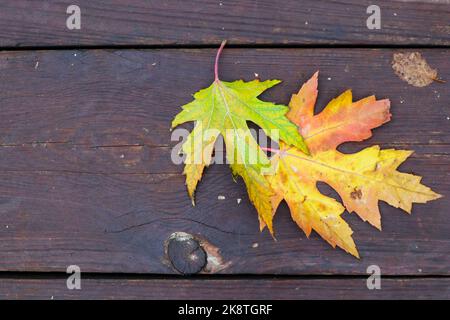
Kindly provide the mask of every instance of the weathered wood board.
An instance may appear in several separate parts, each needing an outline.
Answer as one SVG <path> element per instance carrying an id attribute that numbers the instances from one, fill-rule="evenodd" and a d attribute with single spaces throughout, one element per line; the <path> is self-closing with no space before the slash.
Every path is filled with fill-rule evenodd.
<path id="1" fill-rule="evenodd" d="M 366 279 L 302 278 L 244 279 L 167 279 L 87 278 L 82 280 L 82 290 L 68 290 L 66 286 L 66 279 L 62 277 L 30 278 L 13 277 L 0 280 L 0 299 L 35 299 L 50 300 L 73 299 L 167 299 L 188 300 L 193 299 L 200 300 L 221 299 L 225 300 L 252 299 L 256 300 L 311 299 L 340 299 L 344 300 L 355 299 L 359 300 L 372 299 L 394 299 L 398 300 L 415 299 L 450 299 L 450 283 L 448 278 L 389 279 L 383 279 L 381 290 L 368 290 L 366 286 Z M 167 312 L 173 312 L 172 308 Z"/>
<path id="2" fill-rule="evenodd" d="M 375 2 L 368 0 L 342 0 L 338 1 L 320 0 L 285 0 L 281 1 L 265 0 L 197 0 L 193 1 L 179 0 L 112 0 L 104 1 L 78 0 L 75 4 L 79 6 L 81 11 L 81 30 L 67 30 L 66 25 L 66 8 L 75 3 L 70 0 L 49 1 L 17 0 L 12 1 L 2 0 L 0 4 L 0 47 L 90 46 L 121 45 L 135 46 L 140 45 L 205 45 L 209 46 L 220 43 L 224 39 L 228 39 L 230 44 L 241 45 L 390 45 L 450 45 L 450 27 L 449 22 L 450 10 L 448 0 L 405 1 L 399 0 L 379 0 Z M 374 3 L 380 7 L 382 23 L 380 30 L 370 30 L 365 23 L 368 17 L 367 8 Z"/>
<path id="3" fill-rule="evenodd" d="M 164 243 L 173 232 L 187 232 L 201 236 L 219 249 L 224 261 L 221 274 L 275 274 L 298 275 L 324 274 L 363 275 L 370 264 L 378 264 L 385 275 L 449 275 L 450 228 L 448 223 L 450 155 L 450 83 L 436 83 L 424 88 L 415 88 L 400 80 L 392 70 L 390 64 L 393 53 L 406 50 L 379 49 L 226 49 L 221 62 L 221 79 L 253 79 L 256 72 L 261 79 L 282 78 L 284 82 L 263 95 L 266 100 L 287 103 L 292 93 L 315 71 L 320 69 L 319 107 L 347 88 L 353 88 L 355 99 L 376 93 L 378 98 L 391 98 L 393 121 L 374 131 L 374 136 L 366 142 L 344 145 L 342 151 L 353 152 L 371 144 L 417 150 L 401 169 L 422 175 L 424 183 L 445 196 L 441 200 L 415 206 L 411 216 L 381 203 L 383 231 L 378 231 L 351 214 L 343 215 L 354 230 L 354 236 L 362 257 L 359 261 L 338 249 L 334 250 L 314 233 L 309 241 L 291 220 L 285 205 L 280 209 L 274 224 L 278 241 L 274 241 L 267 232 L 259 233 L 255 209 L 248 202 L 243 182 L 234 183 L 227 165 L 214 165 L 207 171 L 197 193 L 197 205 L 193 208 L 185 190 L 182 167 L 172 163 L 170 156 L 175 142 L 171 142 L 170 122 L 182 104 L 190 102 L 192 93 L 212 82 L 212 66 L 215 50 L 209 49 L 20 51 L 0 53 L 0 102 L 2 113 L 0 120 L 0 271 L 64 272 L 69 264 L 78 264 L 84 272 L 169 274 L 176 273 L 165 258 Z M 449 74 L 448 49 L 420 49 L 421 53 L 444 79 Z M 227 199 L 218 201 L 218 195 L 224 195 Z"/>

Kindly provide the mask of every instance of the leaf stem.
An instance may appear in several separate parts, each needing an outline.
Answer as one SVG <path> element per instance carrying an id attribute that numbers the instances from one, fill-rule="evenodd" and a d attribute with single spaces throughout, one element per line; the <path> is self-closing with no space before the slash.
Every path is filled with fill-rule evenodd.
<path id="1" fill-rule="evenodd" d="M 280 153 L 280 150 L 271 148 L 263 147 L 261 147 L 262 150 L 271 152 L 276 153 Z"/>
<path id="2" fill-rule="evenodd" d="M 215 74 L 215 81 L 219 81 L 218 72 L 218 64 L 220 56 L 227 41 L 228 40 L 223 40 L 220 47 L 217 52 L 215 60 L 214 70 Z"/>

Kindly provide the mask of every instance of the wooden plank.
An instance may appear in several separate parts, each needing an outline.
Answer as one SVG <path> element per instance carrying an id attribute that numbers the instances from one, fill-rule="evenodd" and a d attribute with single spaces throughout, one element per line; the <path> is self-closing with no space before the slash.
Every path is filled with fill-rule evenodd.
<path id="1" fill-rule="evenodd" d="M 80 0 L 75 3 L 81 8 L 81 30 L 69 30 L 66 26 L 66 8 L 74 2 L 69 0 L 51 1 L 14 0 L 16 1 L 0 1 L 0 47 L 86 46 L 93 45 L 101 46 L 116 45 L 194 45 L 217 44 L 226 38 L 233 44 L 252 45 L 256 44 L 303 45 L 343 44 L 362 45 L 366 44 L 389 45 L 450 45 L 450 36 L 448 18 L 450 14 L 450 6 L 448 0 L 407 2 L 399 0 L 379 0 L 376 4 L 381 8 L 381 30 L 371 30 L 367 28 L 366 21 L 369 16 L 365 10 L 374 2 L 367 0 L 343 0 L 339 1 L 317 0 L 286 0 L 282 4 L 269 0 L 230 0 L 224 1 L 198 0 L 194 1 L 176 0 L 157 1 L 131 0 L 125 2 L 120 0 L 98 1 Z"/>
<path id="2" fill-rule="evenodd" d="M 170 161 L 171 146 L 169 126 L 180 105 L 189 102 L 191 93 L 211 83 L 214 50 L 124 50 L 2 52 L 0 56 L 0 102 L 2 113 L 0 120 L 0 271 L 64 271 L 69 264 L 78 264 L 84 272 L 151 273 L 176 273 L 166 258 L 165 243 L 173 232 L 187 232 L 207 241 L 220 250 L 222 273 L 289 274 L 365 274 L 368 265 L 377 264 L 385 275 L 448 275 L 450 241 L 448 235 L 450 151 L 449 106 L 450 97 L 449 82 L 418 89 L 408 85 L 395 76 L 389 64 L 395 50 L 331 49 L 230 49 L 225 51 L 221 67 L 222 78 L 226 80 L 241 78 L 252 79 L 257 72 L 261 78 L 282 78 L 285 82 L 264 94 L 263 99 L 287 103 L 292 92 L 316 70 L 321 69 L 319 106 L 347 88 L 353 88 L 356 99 L 374 93 L 392 100 L 393 121 L 375 131 L 373 138 L 364 143 L 344 146 L 343 151 L 355 151 L 364 146 L 377 143 L 387 147 L 415 149 L 417 153 L 401 168 L 424 176 L 423 182 L 446 197 L 429 204 L 416 206 L 411 217 L 382 203 L 383 232 L 378 232 L 352 215 L 346 214 L 345 218 L 353 228 L 362 259 L 358 260 L 330 247 L 315 234 L 308 241 L 290 219 L 286 206 L 281 207 L 275 223 L 278 241 L 274 242 L 266 232 L 259 233 L 255 211 L 248 201 L 242 182 L 233 183 L 228 168 L 222 165 L 211 166 L 199 188 L 196 207 L 192 207 L 185 191 L 181 168 Z M 448 49 L 421 50 L 428 62 L 443 75 L 449 74 Z M 227 200 L 219 201 L 217 195 L 225 195 Z"/>
<path id="3" fill-rule="evenodd" d="M 204 87 L 209 86 L 213 79 L 213 62 L 215 50 L 172 50 L 110 50 L 7 52 L 0 53 L 0 90 L 3 115 L 0 119 L 0 143 L 4 145 L 32 144 L 36 142 L 82 144 L 93 146 L 130 145 L 171 146 L 169 127 L 172 119 L 182 105 L 191 100 L 191 94 Z M 318 106 L 323 107 L 328 101 L 348 88 L 352 88 L 356 99 L 376 93 L 378 97 L 391 98 L 394 120 L 376 131 L 371 143 L 436 144 L 450 144 L 448 120 L 449 83 L 437 83 L 425 88 L 415 88 L 400 80 L 393 72 L 390 65 L 394 50 L 326 49 L 227 49 L 223 55 L 220 70 L 222 80 L 253 79 L 256 72 L 262 80 L 270 78 L 283 79 L 283 83 L 263 94 L 263 99 L 287 103 L 292 93 L 317 70 L 321 70 Z M 444 78 L 449 72 L 448 57 L 449 49 L 421 50 L 427 60 Z M 411 135 L 411 125 L 415 126 Z"/>
<path id="4" fill-rule="evenodd" d="M 182 300 L 201 299 L 222 299 L 226 300 L 245 299 L 262 299 L 266 300 L 301 299 L 341 299 L 345 300 L 354 299 L 362 300 L 369 299 L 394 299 L 398 300 L 409 299 L 450 299 L 450 278 L 381 279 L 381 290 L 367 290 L 366 279 L 329 279 L 325 278 L 313 279 L 298 279 L 294 278 L 282 279 L 219 279 L 215 280 L 163 279 L 81 279 L 81 290 L 68 290 L 66 286 L 66 279 L 61 277 L 56 279 L 3 278 L 0 282 L 0 299 L 117 299 L 178 299 Z"/>

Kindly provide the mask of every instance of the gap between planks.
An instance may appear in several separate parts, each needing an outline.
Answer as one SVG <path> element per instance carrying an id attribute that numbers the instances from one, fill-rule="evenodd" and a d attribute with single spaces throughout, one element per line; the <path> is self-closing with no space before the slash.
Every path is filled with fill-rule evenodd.
<path id="1" fill-rule="evenodd" d="M 227 48 L 246 49 L 334 49 L 332 48 L 341 49 L 449 49 L 450 45 L 426 44 L 339 44 L 258 44 L 239 44 L 227 43 Z M 155 49 L 159 50 L 168 49 L 166 50 L 175 49 L 217 49 L 220 45 L 220 43 L 201 44 L 159 45 L 154 44 L 152 45 L 72 45 L 50 46 L 29 46 L 15 47 L 8 46 L 4 47 L 0 47 L 0 52 L 7 51 L 59 51 L 82 50 L 138 50 Z"/>

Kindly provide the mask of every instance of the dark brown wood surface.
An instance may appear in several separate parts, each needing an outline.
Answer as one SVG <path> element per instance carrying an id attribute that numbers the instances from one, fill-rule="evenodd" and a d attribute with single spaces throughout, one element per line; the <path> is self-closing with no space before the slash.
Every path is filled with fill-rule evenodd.
<path id="1" fill-rule="evenodd" d="M 445 278 L 382 279 L 380 290 L 367 290 L 366 279 L 303 278 L 269 279 L 190 279 L 145 279 L 107 278 L 103 279 L 91 278 L 82 279 L 81 290 L 68 290 L 66 286 L 66 278 L 61 277 L 33 278 L 13 277 L 0 280 L 0 299 L 38 299 L 49 300 L 72 299 L 178 299 L 182 300 L 199 299 L 224 299 L 228 300 L 243 299 L 281 300 L 286 299 L 384 299 L 450 299 L 450 280 Z M 176 312 L 172 308 L 166 312 Z"/>
<path id="2" fill-rule="evenodd" d="M 172 145 L 170 123 L 182 104 L 190 102 L 192 93 L 212 82 L 212 66 L 215 50 L 206 49 L 21 51 L 0 53 L 0 102 L 2 113 L 0 120 L 0 271 L 64 272 L 69 264 L 80 265 L 82 272 L 172 274 L 176 272 L 168 261 L 164 245 L 173 232 L 185 232 L 207 241 L 212 248 L 218 248 L 221 262 L 211 271 L 230 274 L 343 275 L 366 275 L 366 268 L 373 264 L 379 265 L 383 275 L 449 275 L 450 226 L 448 222 L 449 203 L 450 135 L 450 83 L 436 83 L 424 88 L 415 88 L 400 80 L 391 69 L 392 49 L 331 49 L 226 49 L 220 67 L 222 80 L 253 79 L 258 72 L 260 79 L 282 78 L 285 82 L 263 94 L 265 100 L 287 103 L 291 95 L 315 70 L 320 69 L 320 106 L 347 88 L 352 88 L 356 99 L 375 93 L 378 97 L 392 99 L 393 121 L 374 131 L 374 136 L 366 142 L 345 145 L 341 150 L 353 152 L 371 144 L 416 150 L 416 154 L 402 166 L 401 170 L 423 175 L 423 182 L 445 197 L 425 205 L 416 205 L 411 216 L 381 203 L 383 231 L 378 231 L 352 214 L 343 215 L 352 227 L 362 259 L 358 260 L 338 249 L 334 250 L 314 233 L 309 241 L 290 219 L 287 207 L 280 208 L 274 224 L 278 241 L 274 241 L 267 232 L 259 233 L 256 212 L 249 202 L 242 181 L 234 182 L 226 165 L 213 165 L 206 173 L 197 193 L 197 205 L 193 208 L 185 190 L 182 167 L 172 164 L 170 157 Z M 445 80 L 449 74 L 448 49 L 418 49 Z M 224 195 L 226 200 L 218 200 L 218 195 Z"/>
<path id="3" fill-rule="evenodd" d="M 175 299 L 354 299 L 450 299 L 450 64 L 450 2 L 446 0 L 403 1 L 326 0 L 195 0 L 126 0 L 68 1 L 0 0 L 0 299 L 116 299 L 120 298 Z M 192 206 L 185 189 L 181 166 L 170 161 L 176 141 L 171 141 L 170 123 L 180 106 L 190 101 L 193 93 L 213 82 L 213 61 L 217 46 L 224 39 L 229 40 L 220 62 L 221 80 L 283 79 L 283 83 L 265 92 L 261 99 L 285 103 L 316 70 L 320 70 L 318 110 L 344 90 L 352 88 L 355 100 L 372 94 L 391 100 L 392 121 L 375 130 L 372 138 L 364 142 L 344 144 L 339 150 L 351 153 L 376 143 L 383 148 L 411 149 L 416 151 L 399 169 L 423 176 L 423 182 L 445 197 L 427 204 L 415 205 L 411 216 L 380 202 L 383 232 L 379 232 L 353 214 L 345 213 L 343 217 L 351 226 L 362 259 L 355 259 L 341 250 L 332 248 L 314 232 L 308 240 L 291 219 L 287 206 L 282 203 L 275 220 L 276 242 L 266 231 L 259 233 L 256 211 L 249 202 L 242 180 L 234 182 L 227 165 L 213 165 L 206 171 L 198 189 L 196 207 Z M 394 53 L 419 51 L 444 81 L 422 88 L 413 87 L 396 77 L 390 65 Z M 82 273 L 82 291 L 66 289 L 66 267 L 78 264 Z M 81 30 L 66 29 L 67 8 L 74 3 L 81 7 Z M 374 264 L 381 268 L 382 290 L 367 290 L 367 268 Z M 381 30 L 368 30 L 366 8 L 373 3 L 381 8 Z M 326 195 L 338 196 L 327 185 L 318 185 Z"/>
<path id="4" fill-rule="evenodd" d="M 364 45 L 368 44 L 387 45 L 450 45 L 450 27 L 449 22 L 450 10 L 448 0 L 425 0 L 421 1 L 379 0 L 375 2 L 368 0 L 341 0 L 337 1 L 321 0 L 286 0 L 282 1 L 264 0 L 197 0 L 193 1 L 179 0 L 95 0 L 79 0 L 75 3 L 71 0 L 52 1 L 48 0 L 0 0 L 0 47 L 91 46 L 116 45 L 210 45 L 219 43 L 224 39 L 228 39 L 231 44 L 248 45 L 260 44 L 271 45 L 326 45 L 341 44 Z M 81 9 L 81 30 L 66 29 L 67 7 L 76 3 Z M 366 12 L 367 6 L 375 4 L 381 8 L 381 30 L 369 30 L 366 25 L 366 21 L 369 16 Z"/>

